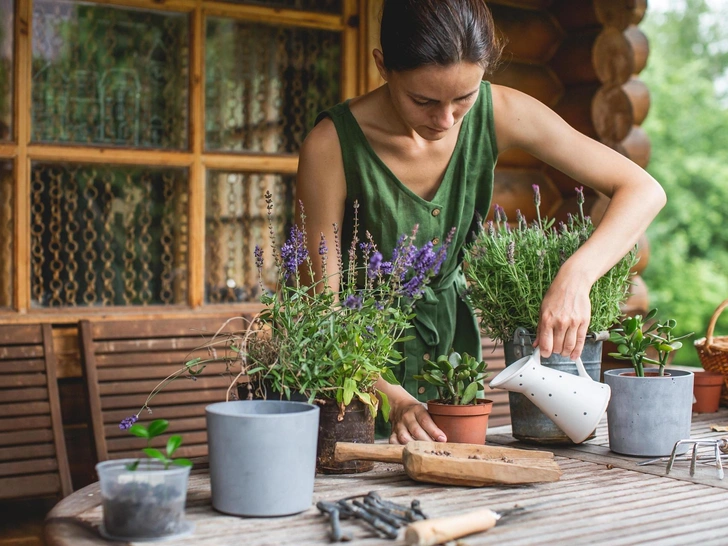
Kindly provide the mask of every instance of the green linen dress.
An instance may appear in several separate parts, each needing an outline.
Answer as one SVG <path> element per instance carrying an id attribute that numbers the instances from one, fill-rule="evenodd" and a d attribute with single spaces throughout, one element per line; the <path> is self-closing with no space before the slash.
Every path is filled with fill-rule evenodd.
<path id="1" fill-rule="evenodd" d="M 368 231 L 385 259 L 389 258 L 399 237 L 411 233 L 415 224 L 419 225 L 416 243 L 419 247 L 430 239 L 437 248 L 453 227 L 457 229 L 438 277 L 434 278 L 417 304 L 413 332 L 415 339 L 404 343 L 400 348 L 406 360 L 394 372 L 407 391 L 421 401 L 437 398 L 436 389 L 427 383 L 416 381 L 412 375 L 420 374 L 424 357 L 436 358 L 452 349 L 481 357 L 481 338 L 473 311 L 463 299 L 466 284 L 462 269 L 462 248 L 475 228 L 478 215 L 486 218 L 492 198 L 494 168 L 497 157 L 490 84 L 483 82 L 476 102 L 464 118 L 455 148 L 440 185 L 431 201 L 423 199 L 407 188 L 375 153 L 350 110 L 347 100 L 318 115 L 317 121 L 330 116 L 336 128 L 341 147 L 347 190 L 345 214 L 341 232 L 342 248 L 349 249 L 353 228 L 353 203 L 359 201 L 359 239 Z"/>

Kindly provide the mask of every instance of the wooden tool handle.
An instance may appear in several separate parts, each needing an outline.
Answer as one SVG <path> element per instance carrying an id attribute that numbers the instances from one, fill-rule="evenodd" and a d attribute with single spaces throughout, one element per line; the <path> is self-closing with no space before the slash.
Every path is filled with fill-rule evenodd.
<path id="1" fill-rule="evenodd" d="M 485 531 L 495 526 L 497 519 L 497 515 L 489 509 L 481 509 L 461 515 L 422 520 L 409 524 L 406 529 L 405 540 L 407 545 L 430 546 L 443 543 L 478 532 Z"/>
<path id="2" fill-rule="evenodd" d="M 354 460 L 363 460 L 398 463 L 402 464 L 402 457 L 404 449 L 404 445 L 384 444 L 366 444 L 343 442 L 336 442 L 334 458 L 336 462 L 342 462 Z"/>

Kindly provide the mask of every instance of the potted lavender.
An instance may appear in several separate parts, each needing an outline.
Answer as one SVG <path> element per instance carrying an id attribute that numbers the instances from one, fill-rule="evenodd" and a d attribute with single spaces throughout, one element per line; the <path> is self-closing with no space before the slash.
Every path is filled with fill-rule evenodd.
<path id="1" fill-rule="evenodd" d="M 355 472 L 370 469 L 373 463 L 364 461 L 334 462 L 334 445 L 342 435 L 347 441 L 374 442 L 374 416 L 380 411 L 388 419 L 389 407 L 387 396 L 375 387 L 380 377 L 392 384 L 398 384 L 392 369 L 403 359 L 395 345 L 405 339 L 415 305 L 432 277 L 438 273 L 453 233 L 438 249 L 429 241 L 420 247 L 416 246 L 417 227 L 408 235 L 401 236 L 391 257 L 383 257 L 368 232 L 361 239 L 356 226 L 349 249 L 342 251 L 338 234 L 335 241 L 319 240 L 318 251 L 325 263 L 335 260 L 334 274 L 339 278 L 339 292 L 333 293 L 327 279 L 315 274 L 305 243 L 307 238 L 304 210 L 299 202 L 300 213 L 299 222 L 291 230 L 289 239 L 278 250 L 271 233 L 273 258 L 278 270 L 278 285 L 275 293 L 264 293 L 262 300 L 266 307 L 257 319 L 261 326 L 242 340 L 239 348 L 255 389 L 264 385 L 288 398 L 294 394 L 302 395 L 321 406 L 317 469 L 329 473 Z M 260 273 L 263 265 L 263 250 L 255 247 L 256 264 Z M 272 205 L 268 196 L 269 219 Z"/>
<path id="2" fill-rule="evenodd" d="M 486 336 L 504 344 L 507 366 L 532 353 L 542 300 L 562 264 L 585 242 L 595 229 L 589 217 L 584 214 L 583 206 L 585 201 L 582 187 L 577 189 L 578 216 L 569 215 L 567 221 L 554 226 L 554 221 L 542 216 L 540 210 L 541 200 L 539 186 L 533 185 L 536 218 L 529 223 L 518 210 L 515 223 L 510 224 L 504 210 L 496 204 L 494 221 L 488 221 L 465 251 L 465 273 L 469 283 L 469 300 L 479 316 L 482 331 Z M 592 314 L 589 332 L 581 358 L 588 374 L 598 382 L 600 374 L 602 342 L 607 336 L 606 332 L 617 320 L 621 313 L 620 306 L 628 295 L 630 270 L 637 261 L 634 249 L 593 285 L 590 294 Z M 573 443 L 559 428 L 522 394 L 510 392 L 509 396 L 513 434 L 517 439 L 539 443 Z M 548 359 L 542 359 L 543 365 L 577 375 L 576 364 L 567 357 L 553 353 Z"/>

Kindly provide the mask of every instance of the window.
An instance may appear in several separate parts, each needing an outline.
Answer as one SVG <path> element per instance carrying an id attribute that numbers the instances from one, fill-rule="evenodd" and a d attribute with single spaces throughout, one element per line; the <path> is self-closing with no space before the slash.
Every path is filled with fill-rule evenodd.
<path id="1" fill-rule="evenodd" d="M 349 23 L 360 8 L 358 0 L 297 0 L 213 2 L 182 0 L 161 4 L 153 0 L 115 0 L 99 3 L 70 0 L 32 0 L 0 0 L 3 17 L 0 29 L 0 308 L 5 313 L 61 310 L 69 314 L 81 309 L 163 308 L 180 309 L 258 301 L 260 292 L 252 251 L 269 237 L 264 195 L 267 190 L 275 196 L 274 234 L 283 239 L 292 216 L 297 152 L 318 113 L 360 89 L 358 45 L 360 29 Z M 31 20 L 30 34 L 18 30 L 17 20 Z M 274 280 L 264 270 L 264 288 Z"/>

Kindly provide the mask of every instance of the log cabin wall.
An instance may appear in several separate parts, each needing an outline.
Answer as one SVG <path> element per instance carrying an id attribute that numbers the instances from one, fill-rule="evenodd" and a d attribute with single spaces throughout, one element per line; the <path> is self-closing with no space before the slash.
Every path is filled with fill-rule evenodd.
<path id="1" fill-rule="evenodd" d="M 143 0 L 99 0 L 82 3 L 79 13 L 50 0 L 0 0 L 0 319 L 0 323 L 44 322 L 53 324 L 64 418 L 75 488 L 92 480 L 90 440 L 82 386 L 76 322 L 81 319 L 108 320 L 195 316 L 256 308 L 255 298 L 245 291 L 255 284 L 250 239 L 260 237 L 260 194 L 268 187 L 283 201 L 292 202 L 291 181 L 297 166 L 297 149 L 312 111 L 371 89 L 381 84 L 370 54 L 378 44 L 378 16 L 382 0 L 277 0 L 273 1 Z M 578 130 L 611 146 L 644 167 L 649 159 L 649 141 L 640 127 L 649 107 L 649 93 L 637 76 L 647 60 L 647 40 L 636 26 L 644 15 L 646 0 L 502 0 L 487 2 L 508 44 L 499 70 L 489 79 L 525 91 L 553 108 Z M 573 181 L 517 149 L 499 157 L 494 200 L 513 218 L 518 207 L 528 217 L 533 216 L 532 184 L 541 185 L 544 212 L 559 219 L 576 210 Z M 99 51 L 95 43 L 109 44 L 116 24 L 131 35 L 126 48 L 141 48 L 138 57 L 146 59 L 152 86 L 113 105 L 114 98 L 141 84 L 133 78 L 132 68 Z M 133 119 L 140 129 L 133 140 L 127 123 L 114 124 L 113 107 L 133 106 L 153 90 L 153 102 L 166 106 L 161 119 L 148 114 Z M 163 259 L 152 268 L 146 258 L 148 231 L 154 224 Z M 111 231 L 122 236 L 114 280 L 106 252 L 116 251 L 108 240 L 92 238 Z M 80 23 L 89 37 L 97 33 L 102 39 L 63 43 Z M 133 38 L 134 29 L 163 28 L 152 42 Z M 607 204 L 603 197 L 586 194 L 596 220 Z M 56 63 L 67 53 L 71 62 L 97 63 L 98 75 L 84 66 Z M 152 272 L 159 292 L 150 301 L 144 279 Z M 152 198 L 161 209 L 150 219 L 140 206 Z M 291 119 L 279 110 L 281 104 L 290 104 Z M 97 81 L 102 69 L 115 78 Z M 115 215 L 112 223 L 102 223 L 102 214 Z M 110 293 L 112 283 L 128 295 Z M 93 89 L 105 89 L 103 97 L 94 97 Z M 645 243 L 639 268 L 646 266 Z M 257 31 L 254 41 L 242 38 Z"/>

